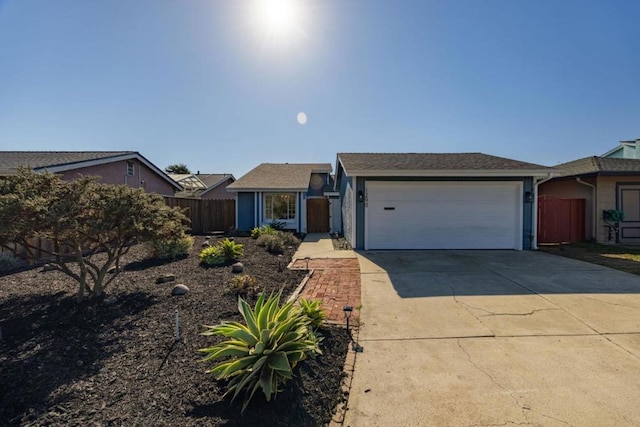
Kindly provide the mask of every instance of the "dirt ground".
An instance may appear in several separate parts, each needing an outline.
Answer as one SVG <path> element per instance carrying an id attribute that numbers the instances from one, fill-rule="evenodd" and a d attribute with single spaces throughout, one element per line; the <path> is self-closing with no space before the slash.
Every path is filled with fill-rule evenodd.
<path id="1" fill-rule="evenodd" d="M 244 415 L 240 415 L 241 399 L 231 405 L 229 399 L 222 399 L 225 383 L 204 372 L 210 366 L 202 362 L 197 349 L 212 345 L 214 338 L 200 335 L 204 324 L 215 324 L 225 320 L 242 320 L 237 313 L 237 296 L 228 289 L 232 274 L 230 267 L 205 268 L 199 265 L 198 254 L 205 237 L 198 237 L 189 257 L 168 263 L 145 262 L 145 252 L 141 246 L 134 247 L 123 262 L 124 270 L 107 290 L 108 303 L 102 301 L 78 305 L 74 297 L 76 287 L 73 281 L 57 271 L 44 272 L 41 268 L 0 276 L 0 425 L 84 425 L 213 426 L 313 426 L 328 423 L 336 405 L 345 399 L 340 388 L 348 337 L 344 329 L 334 328 L 323 330 L 322 356 L 299 364 L 295 377 L 273 402 L 267 403 L 262 394 L 257 393 Z M 269 292 L 284 287 L 283 295 L 289 295 L 300 282 L 305 273 L 278 268 L 278 259 L 265 251 L 249 238 L 235 238 L 245 246 L 245 273 L 255 276 L 258 284 Z M 171 296 L 171 290 L 178 282 L 187 285 L 191 289 L 185 296 Z M 174 346 L 175 312 L 179 315 L 181 340 Z M 156 279 L 163 274 L 175 274 L 176 282 L 156 284 Z"/>
<path id="2" fill-rule="evenodd" d="M 539 249 L 544 252 L 605 266 L 638 275 L 640 275 L 640 247 L 634 247 L 614 245 L 606 245 L 594 243 L 572 243 L 574 244 L 550 245 L 540 245 Z"/>

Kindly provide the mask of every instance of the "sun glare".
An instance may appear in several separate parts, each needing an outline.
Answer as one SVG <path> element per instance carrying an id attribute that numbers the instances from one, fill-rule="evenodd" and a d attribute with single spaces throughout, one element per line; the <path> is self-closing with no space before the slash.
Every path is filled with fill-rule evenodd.
<path id="1" fill-rule="evenodd" d="M 300 31 L 300 24 L 301 16 L 299 4 L 301 0 L 256 0 L 256 19 L 267 37 L 284 40 L 284 39 L 294 37 L 294 32 Z"/>

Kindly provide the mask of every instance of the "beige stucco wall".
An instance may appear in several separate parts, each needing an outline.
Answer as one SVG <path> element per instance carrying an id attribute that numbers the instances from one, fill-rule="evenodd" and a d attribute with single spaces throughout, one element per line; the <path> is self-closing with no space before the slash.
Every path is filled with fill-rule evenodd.
<path id="1" fill-rule="evenodd" d="M 615 235 L 612 242 L 608 240 L 608 230 L 605 226 L 605 223 L 602 219 L 602 210 L 619 209 L 616 198 L 616 183 L 635 183 L 640 184 L 640 177 L 628 176 L 600 176 L 597 181 L 598 191 L 597 215 L 598 219 L 597 229 L 598 233 L 598 242 L 605 243 L 615 243 Z"/>
<path id="2" fill-rule="evenodd" d="M 592 188 L 586 185 L 578 183 L 575 178 L 563 180 L 551 181 L 541 184 L 538 189 L 538 195 L 546 195 L 566 199 L 585 199 L 585 239 L 590 240 L 594 239 L 595 234 L 593 230 L 594 226 L 593 220 L 594 216 L 594 202 L 593 198 L 594 192 Z M 591 184 L 595 184 L 595 178 L 585 178 L 581 180 Z"/>
<path id="3" fill-rule="evenodd" d="M 111 184 L 125 184 L 134 188 L 143 188 L 148 192 L 171 196 L 174 194 L 174 187 L 151 169 L 136 159 L 132 159 L 108 163 L 66 171 L 62 174 L 63 178 L 68 180 L 76 178 L 80 174 L 94 176 L 101 176 L 99 182 Z M 133 176 L 127 176 L 127 162 L 133 162 L 134 166 L 134 172 Z"/>

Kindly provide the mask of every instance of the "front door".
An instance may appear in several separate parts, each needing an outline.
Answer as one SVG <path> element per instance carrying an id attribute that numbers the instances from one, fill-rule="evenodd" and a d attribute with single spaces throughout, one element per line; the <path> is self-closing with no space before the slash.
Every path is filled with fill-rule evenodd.
<path id="1" fill-rule="evenodd" d="M 325 233 L 329 232 L 329 202 L 328 198 L 309 198 L 307 201 L 307 233 Z"/>
<path id="2" fill-rule="evenodd" d="M 618 209 L 624 212 L 624 220 L 619 222 L 619 242 L 622 244 L 640 244 L 640 184 L 620 184 L 618 187 L 618 201 L 619 205 Z"/>

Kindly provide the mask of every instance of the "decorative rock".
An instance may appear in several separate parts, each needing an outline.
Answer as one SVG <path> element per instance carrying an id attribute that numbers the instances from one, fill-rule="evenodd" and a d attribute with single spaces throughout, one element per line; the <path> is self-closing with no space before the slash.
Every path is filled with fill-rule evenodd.
<path id="1" fill-rule="evenodd" d="M 52 271 L 56 270 L 56 268 L 55 264 L 49 263 L 48 263 L 43 266 L 43 270 L 41 271 L 45 272 Z"/>
<path id="2" fill-rule="evenodd" d="M 237 262 L 233 264 L 232 265 L 232 273 L 242 273 L 244 269 L 244 267 L 242 263 L 241 262 Z"/>
<path id="3" fill-rule="evenodd" d="M 166 274 L 161 276 L 156 279 L 156 284 L 160 284 L 170 282 L 177 280 L 176 279 L 175 275 L 170 274 Z"/>
<path id="4" fill-rule="evenodd" d="M 186 285 L 182 284 L 177 284 L 172 290 L 172 295 L 176 296 L 185 295 L 189 290 L 189 289 Z"/>
<path id="5" fill-rule="evenodd" d="M 202 243 L 201 247 L 203 248 L 210 247 L 210 244 L 208 240 L 207 240 L 203 243 Z"/>

